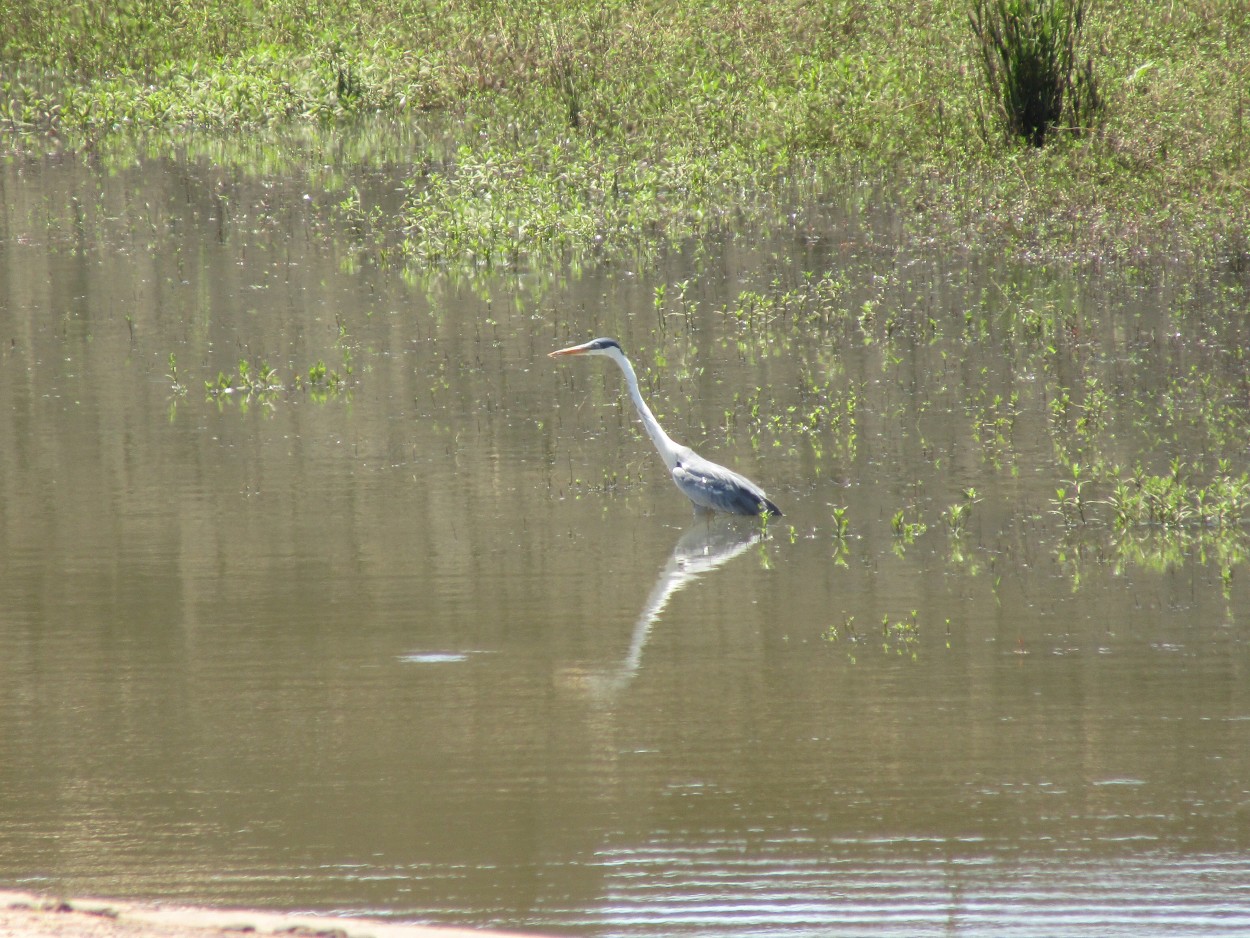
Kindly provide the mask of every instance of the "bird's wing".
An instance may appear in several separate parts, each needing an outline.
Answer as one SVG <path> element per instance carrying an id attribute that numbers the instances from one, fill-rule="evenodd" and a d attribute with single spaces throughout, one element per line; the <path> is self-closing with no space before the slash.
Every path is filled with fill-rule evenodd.
<path id="1" fill-rule="evenodd" d="M 762 509 L 776 510 L 760 488 L 748 479 L 726 468 L 688 451 L 681 456 L 671 472 L 674 482 L 696 505 L 717 511 L 747 515 L 758 515 Z"/>

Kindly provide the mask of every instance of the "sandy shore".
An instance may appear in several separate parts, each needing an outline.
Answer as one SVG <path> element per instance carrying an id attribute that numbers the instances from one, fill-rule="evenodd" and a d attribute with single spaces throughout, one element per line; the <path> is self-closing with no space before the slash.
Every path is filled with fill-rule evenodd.
<path id="1" fill-rule="evenodd" d="M 522 938 L 516 933 L 411 925 L 371 919 L 326 917 L 241 910 L 223 910 L 83 898 L 61 899 L 30 893 L 0 890 L 0 938 L 27 936 L 38 938 L 216 938 L 220 936 L 269 935 L 285 938 Z"/>

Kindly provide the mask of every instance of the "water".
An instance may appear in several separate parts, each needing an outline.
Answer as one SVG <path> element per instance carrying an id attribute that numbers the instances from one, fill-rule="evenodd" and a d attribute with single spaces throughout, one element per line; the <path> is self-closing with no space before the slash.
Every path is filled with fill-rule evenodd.
<path id="1" fill-rule="evenodd" d="M 908 252 L 888 218 L 850 192 L 802 208 L 810 237 L 729 240 L 649 270 L 609 267 L 515 277 L 406 277 L 371 264 L 336 227 L 321 189 L 348 170 L 324 153 L 311 165 L 231 172 L 202 155 L 96 163 L 69 158 L 8 162 L 0 174 L 0 882 L 26 889 L 363 914 L 592 935 L 1244 934 L 1250 928 L 1250 681 L 1241 557 L 1220 543 L 1185 538 L 1175 553 L 1134 552 L 1099 525 L 1066 524 L 1052 501 L 1064 469 L 1053 460 L 1049 361 L 1073 384 L 1094 373 L 1110 391 L 1117 416 L 1164 391 L 1192 363 L 1225 378 L 1242 367 L 1175 339 L 1201 336 L 1239 347 L 1237 322 L 1215 315 L 1231 292 L 1187 270 L 1076 280 L 1068 271 Z M 751 523 L 694 521 L 621 397 L 620 377 L 607 361 L 549 362 L 545 352 L 592 335 L 618 334 L 670 434 L 760 481 L 787 514 L 764 533 Z M 788 329 L 780 319 L 770 342 L 726 311 L 742 290 L 801 283 L 805 269 L 848 272 L 847 309 L 876 302 L 876 323 Z M 770 426 L 813 374 L 834 395 L 857 394 L 855 440 L 845 427 L 815 438 Z M 1039 340 L 1003 329 L 1002 311 L 1059 302 L 1076 310 L 1079 338 Z M 289 389 L 249 401 L 243 393 L 207 398 L 203 383 L 265 360 Z M 1002 443 L 970 427 L 1003 414 L 991 394 L 1022 392 L 1014 432 Z M 290 390 L 317 360 L 346 374 L 342 392 Z M 978 490 L 966 532 L 953 537 L 940 519 L 968 486 Z M 957 346 L 967 309 L 988 308 L 991 337 Z M 654 308 L 654 286 L 693 278 L 685 307 Z M 890 314 L 938 328 L 866 341 Z M 899 507 L 930 526 L 908 543 L 890 527 Z M 1121 427 L 1107 444 L 1127 457 L 1153 454 Z M 850 534 L 835 538 L 834 508 L 846 507 Z M 1044 359 L 1044 341 L 1070 344 Z"/>

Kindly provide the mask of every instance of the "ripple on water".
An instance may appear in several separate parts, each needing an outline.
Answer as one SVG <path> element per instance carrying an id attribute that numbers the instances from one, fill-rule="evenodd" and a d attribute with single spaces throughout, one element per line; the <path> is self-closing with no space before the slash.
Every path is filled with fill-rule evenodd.
<path id="1" fill-rule="evenodd" d="M 1250 857 L 1209 855 L 1182 857 L 1163 854 L 1109 860 L 1104 857 L 1073 857 L 1062 861 L 971 852 L 966 843 L 919 843 L 910 839 L 893 843 L 876 840 L 867 843 L 780 848 L 781 841 L 761 847 L 735 843 L 689 848 L 672 842 L 603 852 L 598 857 L 607 890 L 602 908 L 580 924 L 618 935 L 908 935 L 945 934 L 1001 936 L 1051 934 L 1115 936 L 1250 934 L 1250 905 L 1245 901 Z"/>

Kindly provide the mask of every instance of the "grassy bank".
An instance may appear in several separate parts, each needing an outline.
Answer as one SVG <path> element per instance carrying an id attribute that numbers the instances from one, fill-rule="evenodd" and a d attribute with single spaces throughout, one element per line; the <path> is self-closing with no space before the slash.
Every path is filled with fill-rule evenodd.
<path id="1" fill-rule="evenodd" d="M 403 219 L 378 218 L 367 204 L 347 205 L 364 222 L 385 227 L 407 255 L 437 261 L 468 257 L 476 264 L 513 263 L 527 252 L 585 250 L 689 237 L 800 179 L 851 175 L 887 185 L 918 230 L 1053 256 L 1190 255 L 1239 270 L 1250 263 L 1247 230 L 1250 63 L 1250 10 L 1235 0 L 1207 0 L 1162 9 L 1147 0 L 1094 5 L 1085 19 L 1079 54 L 1091 64 L 1104 106 L 1103 124 L 1094 134 L 1056 134 L 1040 149 L 1006 139 L 987 91 L 966 2 L 781 2 L 744 7 L 716 0 L 676 5 L 571 0 L 554 4 L 457 4 L 446 0 L 325 3 L 289 0 L 260 4 L 124 0 L 44 6 L 29 0 L 0 0 L 0 56 L 5 71 L 0 112 L 13 147 L 53 138 L 77 146 L 134 129 L 193 126 L 233 130 L 286 121 L 341 121 L 366 112 L 416 122 L 442 115 L 459 129 L 450 160 L 419 153 Z"/>

